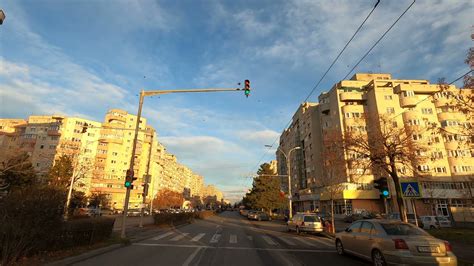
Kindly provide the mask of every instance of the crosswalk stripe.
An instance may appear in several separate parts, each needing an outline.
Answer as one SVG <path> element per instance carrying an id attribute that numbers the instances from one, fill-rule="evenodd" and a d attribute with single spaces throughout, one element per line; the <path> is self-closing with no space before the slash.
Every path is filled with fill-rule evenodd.
<path id="1" fill-rule="evenodd" d="M 310 238 L 310 239 L 322 244 L 327 246 L 332 247 L 333 245 L 328 239 L 327 241 L 319 238 Z"/>
<path id="2" fill-rule="evenodd" d="M 268 244 L 272 245 L 276 245 L 278 244 L 274 241 L 268 236 L 262 236 L 262 237 Z"/>
<path id="3" fill-rule="evenodd" d="M 180 240 L 186 236 L 190 234 L 188 233 L 184 233 L 180 234 L 175 237 L 170 240 L 172 241 L 176 241 Z"/>
<path id="4" fill-rule="evenodd" d="M 159 240 L 166 237 L 171 235 L 175 233 L 172 232 L 169 232 L 165 233 L 156 237 L 152 238 L 152 240 Z"/>
<path id="5" fill-rule="evenodd" d="M 310 238 L 313 240 L 324 245 L 329 246 L 327 247 L 332 247 L 333 245 L 333 244 L 329 239 L 323 238 Z"/>
<path id="6" fill-rule="evenodd" d="M 293 237 L 293 239 L 301 242 L 307 245 L 311 246 L 315 246 L 316 245 L 312 243 L 301 237 Z"/>
<path id="7" fill-rule="evenodd" d="M 296 245 L 294 242 L 289 239 L 285 237 L 277 237 L 284 242 L 289 245 L 293 245 L 292 246 Z"/>
<path id="8" fill-rule="evenodd" d="M 195 242 L 200 240 L 205 234 L 206 233 L 201 233 L 197 235 L 190 240 L 193 242 Z"/>
<path id="9" fill-rule="evenodd" d="M 221 237 L 221 234 L 214 234 L 210 241 L 210 243 L 217 243 Z"/>
<path id="10" fill-rule="evenodd" d="M 233 244 L 237 243 L 237 236 L 235 235 L 230 235 L 229 243 Z"/>

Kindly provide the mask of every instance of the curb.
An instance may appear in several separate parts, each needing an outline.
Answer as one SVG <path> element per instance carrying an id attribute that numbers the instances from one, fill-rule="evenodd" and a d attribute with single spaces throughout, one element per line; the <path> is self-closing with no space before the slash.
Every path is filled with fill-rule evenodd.
<path id="1" fill-rule="evenodd" d="M 49 266 L 70 265 L 83 261 L 115 250 L 125 247 L 129 246 L 133 243 L 140 242 L 147 239 L 152 238 L 152 234 L 147 236 L 143 236 L 138 238 L 134 238 L 130 239 L 130 244 L 115 244 L 86 252 L 72 257 L 69 257 L 45 264 Z M 183 224 L 171 227 L 168 229 L 174 229 L 182 227 L 190 224 L 188 223 Z M 160 231 L 165 231 L 164 229 Z"/>

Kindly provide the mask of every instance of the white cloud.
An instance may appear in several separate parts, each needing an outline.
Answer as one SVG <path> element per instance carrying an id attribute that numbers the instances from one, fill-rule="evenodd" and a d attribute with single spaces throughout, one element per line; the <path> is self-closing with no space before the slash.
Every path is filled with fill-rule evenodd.
<path id="1" fill-rule="evenodd" d="M 281 135 L 278 132 L 268 129 L 264 130 L 242 130 L 237 132 L 237 136 L 243 140 L 256 143 L 257 144 L 264 145 L 268 145 L 272 144 L 275 140 L 277 138 Z"/>

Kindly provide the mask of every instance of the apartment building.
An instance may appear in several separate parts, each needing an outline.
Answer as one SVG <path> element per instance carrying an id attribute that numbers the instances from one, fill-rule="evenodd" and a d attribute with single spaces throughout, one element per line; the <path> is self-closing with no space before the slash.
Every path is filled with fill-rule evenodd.
<path id="1" fill-rule="evenodd" d="M 305 210 L 318 207 L 322 210 L 328 210 L 328 195 L 322 191 L 319 180 L 325 180 L 329 172 L 338 170 L 338 174 L 332 177 L 333 184 L 342 185 L 342 189 L 336 194 L 336 214 L 347 214 L 363 210 L 382 212 L 385 208 L 383 202 L 379 197 L 379 191 L 373 188 L 373 181 L 387 174 L 364 169 L 359 169 L 349 165 L 337 166 L 325 163 L 325 152 L 328 148 L 328 138 L 342 137 L 345 132 L 356 132 L 372 139 L 380 128 L 379 117 L 388 117 L 394 127 L 401 127 L 412 134 L 413 141 L 427 148 L 416 152 L 423 163 L 416 165 L 413 171 L 403 165 L 397 165 L 398 173 L 402 180 L 415 180 L 420 182 L 423 189 L 422 198 L 411 202 L 407 201 L 408 211 L 413 212 L 413 204 L 419 215 L 449 215 L 449 206 L 461 206 L 472 205 L 474 181 L 474 149 L 472 140 L 465 130 L 473 127 L 472 114 L 463 113 L 451 105 L 460 92 L 472 95 L 473 91 L 468 89 L 460 91 L 452 85 L 441 90 L 439 85 L 430 83 L 426 80 L 407 80 L 393 79 L 390 74 L 371 74 L 357 73 L 349 80 L 340 81 L 329 90 L 320 95 L 318 104 L 304 103 L 298 110 L 293 118 L 293 124 L 283 132 L 280 141 L 280 148 L 286 151 L 298 145 L 304 147 L 304 161 L 295 162 L 295 166 L 306 170 L 306 175 L 292 175 L 292 179 L 298 184 L 299 195 L 293 195 L 298 210 Z M 304 138 L 310 135 L 302 133 L 303 127 L 309 121 L 316 124 L 311 131 L 311 135 L 315 140 L 312 151 L 315 160 L 308 160 L 307 151 L 308 144 Z M 305 105 L 313 109 L 315 114 L 303 122 L 302 110 Z M 397 211 L 396 203 L 392 197 L 388 199 L 388 210 Z M 285 172 L 281 164 L 283 160 L 277 151 L 277 157 L 279 164 L 279 172 Z M 352 159 L 353 154 L 346 151 L 342 152 L 344 160 Z M 395 193 L 394 183 L 390 182 L 391 195 Z M 315 194 L 307 200 L 301 196 Z M 313 166 L 316 170 L 310 174 Z M 314 200 L 313 204 L 305 202 Z M 306 182 L 306 187 L 300 186 Z M 296 136 L 299 128 L 300 135 Z"/>
<path id="2" fill-rule="evenodd" d="M 61 116 L 30 116 L 27 120 L 19 119 L 0 119 L 0 163 L 6 162 L 12 156 L 22 152 L 28 153 L 32 163 L 40 179 L 47 174 L 50 168 L 61 155 L 72 155 L 75 176 L 80 177 L 80 181 L 75 184 L 74 189 L 83 191 L 89 195 L 93 193 L 105 194 L 109 202 L 109 208 L 121 210 L 123 206 L 126 191 L 124 185 L 126 172 L 129 168 L 137 117 L 119 109 L 111 109 L 106 114 L 103 122 L 99 122 L 81 118 Z M 133 167 L 136 179 L 130 197 L 130 208 L 138 208 L 143 200 L 144 185 L 146 181 L 150 185 L 146 195 L 149 203 L 158 194 L 159 190 L 168 189 L 182 193 L 188 198 L 192 196 L 204 197 L 203 190 L 204 182 L 203 177 L 196 174 L 190 169 L 178 162 L 176 156 L 167 152 L 165 147 L 158 141 L 156 131 L 147 122 L 146 118 L 142 117 L 139 123 L 138 141 L 135 153 L 135 163 Z"/>
<path id="3" fill-rule="evenodd" d="M 314 210 L 318 208 L 317 202 L 320 196 L 312 190 L 317 175 L 318 155 L 316 148 L 318 147 L 319 133 L 317 129 L 319 125 L 319 114 L 317 111 L 318 103 L 302 103 L 292 118 L 292 122 L 288 128 L 284 130 L 280 137 L 279 147 L 276 153 L 278 174 L 283 176 L 281 178 L 281 190 L 288 194 L 288 177 L 287 179 L 288 171 L 287 156 L 290 163 L 290 167 L 292 194 L 295 210 Z M 298 149 L 294 148 L 301 147 Z"/>

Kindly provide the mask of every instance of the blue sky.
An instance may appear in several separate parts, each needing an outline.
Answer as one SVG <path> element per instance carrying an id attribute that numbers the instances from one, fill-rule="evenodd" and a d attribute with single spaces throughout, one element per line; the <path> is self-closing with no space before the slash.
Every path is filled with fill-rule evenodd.
<path id="1" fill-rule="evenodd" d="M 166 95 L 145 99 L 144 115 L 158 131 L 160 141 L 185 164 L 204 176 L 206 182 L 216 184 L 231 199 L 240 198 L 250 185 L 249 173 L 255 172 L 260 158 L 267 151 L 262 162 L 274 159 L 274 150 L 269 151 L 263 146 L 274 141 L 330 63 L 371 9 L 375 1 L 307 1 L 303 0 L 281 1 L 137 1 L 93 1 L 5 0 L 0 5 L 7 17 L 0 29 L 0 117 L 25 118 L 29 115 L 58 113 L 85 117 L 101 121 L 108 108 L 121 108 L 136 114 L 137 94 L 140 89 L 175 89 L 217 87 L 234 87 L 245 79 L 251 79 L 253 90 L 248 100 L 240 93 Z M 389 72 L 396 78 L 425 79 L 435 82 L 441 77 L 451 80 L 469 70 L 463 61 L 469 47 L 473 45 L 470 36 L 474 22 L 474 1 L 447 1 L 419 0 L 406 15 L 355 71 Z M 382 1 L 373 15 L 310 99 L 315 102 L 318 95 L 344 77 L 357 61 L 412 1 Z"/>

